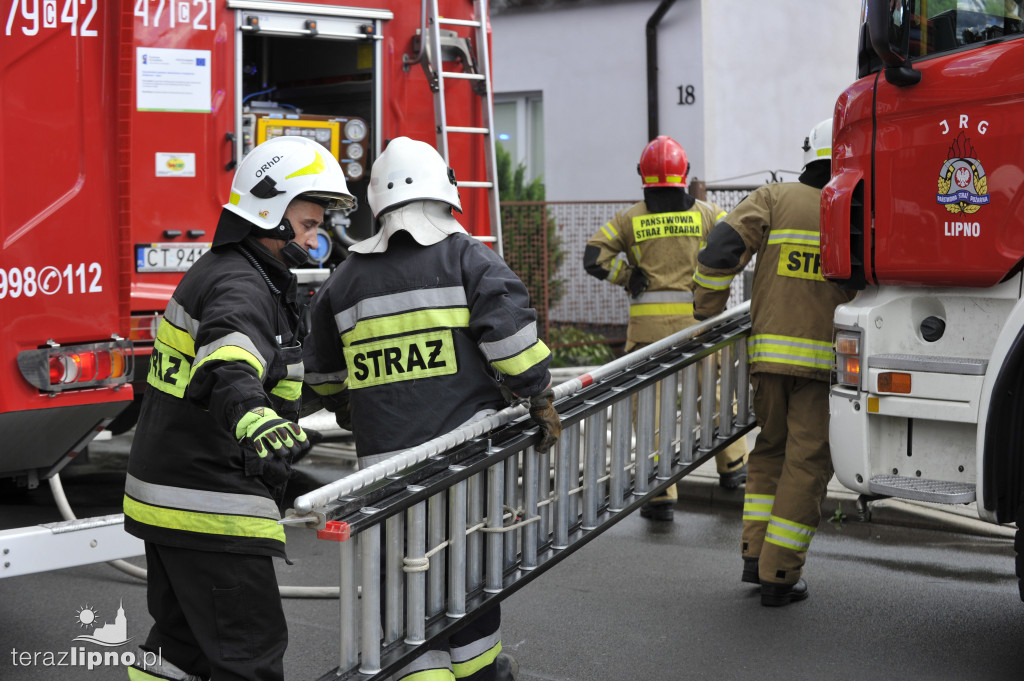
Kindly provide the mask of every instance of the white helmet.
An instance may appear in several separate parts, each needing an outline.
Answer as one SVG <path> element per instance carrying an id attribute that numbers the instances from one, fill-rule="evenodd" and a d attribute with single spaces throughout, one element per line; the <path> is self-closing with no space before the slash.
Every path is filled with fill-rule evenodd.
<path id="1" fill-rule="evenodd" d="M 822 160 L 831 162 L 833 119 L 829 118 L 814 126 L 805 140 L 802 148 L 804 152 L 803 160 L 805 168 L 811 162 Z"/>
<path id="2" fill-rule="evenodd" d="M 454 174 L 437 151 L 431 145 L 405 137 L 399 137 L 392 140 L 372 165 L 367 200 L 373 215 L 377 218 L 384 210 L 418 200 L 436 200 L 449 204 L 461 213 L 461 204 Z"/>
<path id="3" fill-rule="evenodd" d="M 261 229 L 274 230 L 280 225 L 290 202 L 299 195 L 319 203 L 326 202 L 325 211 L 354 206 L 354 198 L 348 191 L 343 172 L 337 160 L 321 145 L 310 139 L 297 136 L 281 136 L 269 140 L 257 146 L 243 159 L 234 176 L 229 201 L 222 207 Z"/>

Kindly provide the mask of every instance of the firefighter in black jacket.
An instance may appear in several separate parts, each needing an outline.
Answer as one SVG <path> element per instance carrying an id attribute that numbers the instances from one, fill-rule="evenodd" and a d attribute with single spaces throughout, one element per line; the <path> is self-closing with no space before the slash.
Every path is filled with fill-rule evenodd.
<path id="1" fill-rule="evenodd" d="M 495 252 L 467 233 L 451 213 L 462 208 L 453 173 L 431 145 L 402 137 L 393 139 L 372 167 L 367 203 L 381 224 L 378 234 L 349 248 L 350 254 L 319 290 L 312 303 L 310 336 L 305 346 L 306 380 L 343 425 L 353 430 L 361 468 L 450 431 L 468 421 L 508 406 L 501 389 L 530 401 L 530 411 L 541 432 L 540 451 L 552 447 L 561 431 L 549 386 L 550 351 L 537 334 L 536 316 L 523 283 Z M 394 678 L 498 680 L 509 678 L 512 660 L 501 652 L 499 608 L 494 608 L 395 674 Z"/>
<path id="2" fill-rule="evenodd" d="M 820 271 L 820 195 L 831 174 L 831 118 L 814 127 L 804 144 L 805 166 L 798 183 L 769 184 L 754 191 L 709 232 L 707 247 L 698 254 L 694 315 L 703 319 L 717 314 L 725 307 L 732 278 L 757 254 L 751 300 L 751 331 L 748 348 L 755 412 L 760 430 L 750 457 L 743 514 L 742 551 L 744 562 L 742 581 L 761 585 L 761 605 L 779 606 L 808 597 L 807 585 L 801 576 L 806 554 L 820 518 L 820 507 L 833 472 L 828 443 L 828 389 L 834 358 L 832 345 L 834 307 L 851 299 L 853 295 L 823 278 Z"/>
<path id="3" fill-rule="evenodd" d="M 258 146 L 239 164 L 210 249 L 183 276 L 158 327 L 141 414 L 131 448 L 124 498 L 125 530 L 145 541 L 148 570 L 148 605 L 155 622 L 142 648 L 160 653 L 158 667 L 128 668 L 130 679 L 282 680 L 287 631 L 272 559 L 285 556 L 279 509 L 292 458 L 310 448 L 309 436 L 296 423 L 303 377 L 295 277 L 288 268 L 306 262 L 326 210 L 353 205 L 340 166 L 327 150 L 309 139 L 281 136 Z"/>

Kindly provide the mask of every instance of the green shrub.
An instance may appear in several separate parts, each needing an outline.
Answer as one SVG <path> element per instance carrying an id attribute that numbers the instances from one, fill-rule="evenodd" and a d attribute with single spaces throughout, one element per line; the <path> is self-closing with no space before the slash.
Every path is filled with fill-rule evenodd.
<path id="1" fill-rule="evenodd" d="M 606 338 L 596 333 L 588 332 L 573 326 L 553 327 L 549 330 L 549 345 L 552 349 L 552 367 L 570 367 L 603 365 L 613 360 L 615 356 Z"/>

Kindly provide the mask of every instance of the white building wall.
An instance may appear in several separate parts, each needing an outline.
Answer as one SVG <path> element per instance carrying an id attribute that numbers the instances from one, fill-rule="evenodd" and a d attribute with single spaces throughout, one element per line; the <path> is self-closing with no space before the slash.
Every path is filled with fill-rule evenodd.
<path id="1" fill-rule="evenodd" d="M 543 92 L 545 153 L 544 181 L 548 200 L 592 200 L 640 198 L 640 185 L 635 168 L 647 140 L 646 22 L 659 4 L 653 1 L 629 1 L 497 13 L 492 19 L 493 80 L 495 93 Z M 699 62 L 699 17 L 693 14 L 699 7 L 699 0 L 679 0 L 662 23 L 676 25 L 679 36 L 688 31 L 685 42 L 662 38 L 661 51 L 665 64 L 691 54 L 689 61 Z M 662 121 L 663 134 L 680 134 L 669 121 Z M 693 135 L 693 155 L 698 156 L 703 135 Z M 695 126 L 703 113 L 691 106 Z"/>
<path id="2" fill-rule="evenodd" d="M 692 166 L 691 175 L 711 182 L 745 174 L 737 183 L 760 183 L 768 177 L 764 170 L 800 170 L 800 142 L 813 125 L 831 114 L 837 95 L 854 80 L 859 0 L 676 0 L 658 26 L 659 68 L 659 133 L 674 136 L 686 149 Z M 660 3 L 653 0 L 615 0 L 548 6 L 534 9 L 496 10 L 492 17 L 494 90 L 499 93 L 536 92 L 543 93 L 545 150 L 544 179 L 548 200 L 595 200 L 640 198 L 641 190 L 635 167 L 648 138 L 646 55 L 646 23 Z M 680 104 L 680 90 L 693 85 L 695 104 Z"/>
<path id="3" fill-rule="evenodd" d="M 703 0 L 704 117 L 706 138 L 704 176 L 710 182 L 736 176 L 748 176 L 735 183 L 761 183 L 767 176 L 762 170 L 801 170 L 802 163 L 801 143 L 811 128 L 823 119 L 830 117 L 839 94 L 855 80 L 860 0 Z M 791 174 L 784 179 L 797 179 Z"/>

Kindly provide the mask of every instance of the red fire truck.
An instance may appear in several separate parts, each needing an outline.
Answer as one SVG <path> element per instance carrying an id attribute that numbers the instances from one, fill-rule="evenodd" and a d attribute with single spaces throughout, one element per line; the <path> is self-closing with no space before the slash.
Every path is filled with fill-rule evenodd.
<path id="1" fill-rule="evenodd" d="M 269 0 L 12 0 L 0 9 L 0 246 L 0 361 L 0 476 L 33 485 L 57 472 L 102 429 L 127 430 L 145 383 L 153 337 L 161 314 L 183 272 L 208 249 L 237 163 L 252 146 L 277 135 L 304 135 L 321 143 L 341 161 L 358 207 L 326 223 L 311 267 L 300 272 L 300 281 L 313 288 L 344 255 L 346 246 L 373 233 L 372 216 L 365 201 L 370 166 L 388 139 L 402 135 L 434 143 L 457 172 L 464 213 L 459 218 L 468 231 L 485 241 L 500 245 L 493 147 L 487 0 L 327 0 L 313 3 Z"/>
<path id="2" fill-rule="evenodd" d="M 992 523 L 1024 522 L 1024 134 L 1024 1 L 1008 0 L 866 0 L 857 81 L 839 97 L 834 116 L 833 177 L 822 198 L 822 263 L 825 276 L 862 291 L 835 313 L 837 376 L 830 395 L 832 455 L 839 481 L 866 497 L 897 497 L 954 504 L 976 502 L 979 517 Z M 1024 532 L 1017 530 L 1017 576 L 1024 577 Z"/>

